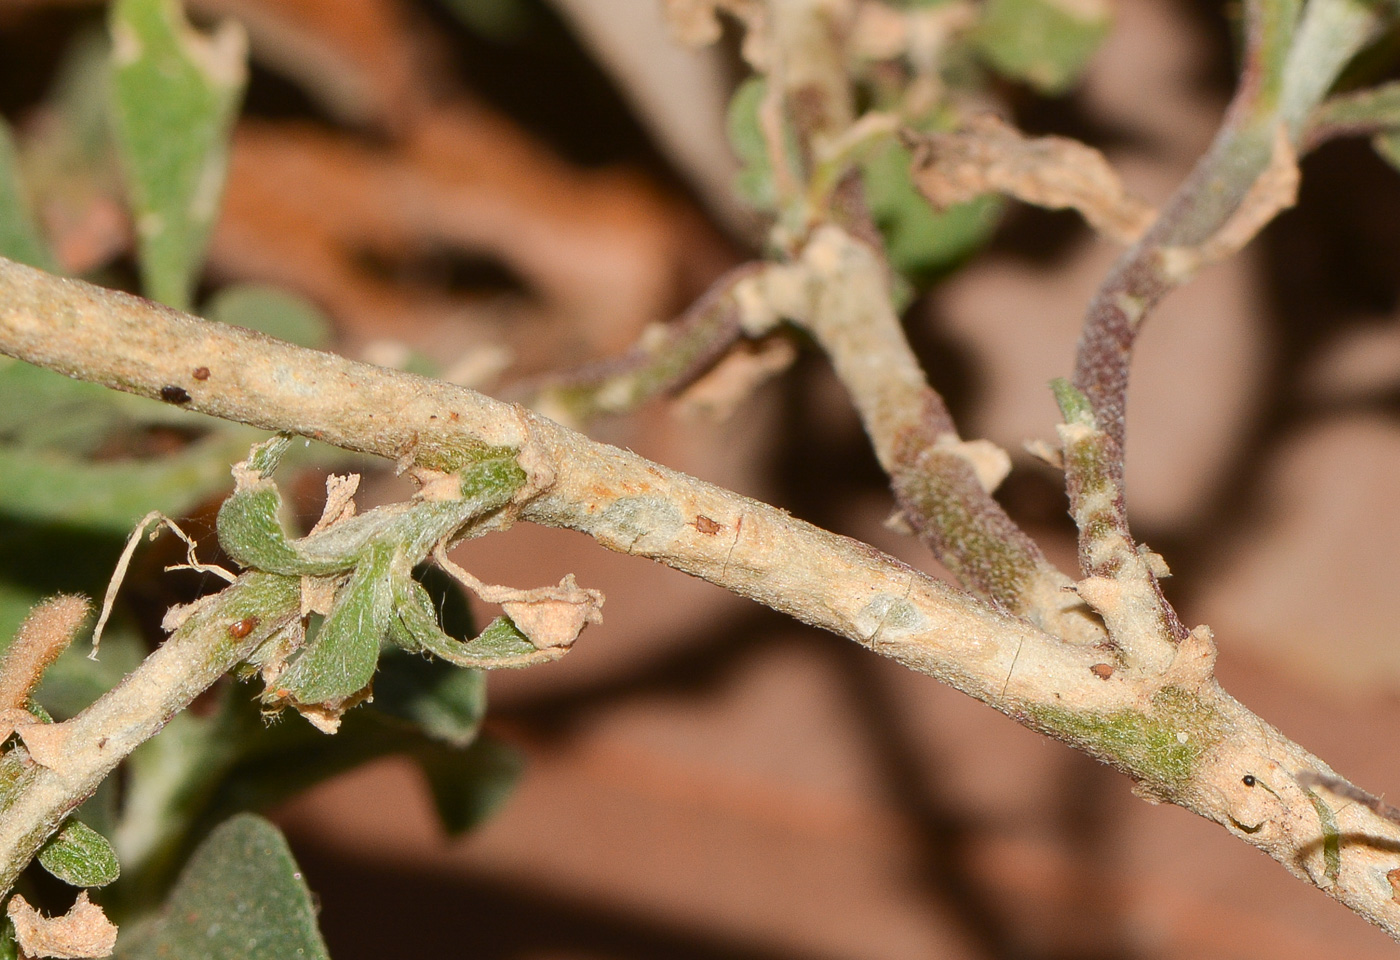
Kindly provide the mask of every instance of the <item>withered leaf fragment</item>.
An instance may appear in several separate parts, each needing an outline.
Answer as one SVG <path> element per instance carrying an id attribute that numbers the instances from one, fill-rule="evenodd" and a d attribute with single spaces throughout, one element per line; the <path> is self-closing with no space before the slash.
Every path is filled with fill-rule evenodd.
<path id="1" fill-rule="evenodd" d="M 991 192 L 1007 194 L 1027 203 L 1051 209 L 1076 209 L 1100 234 L 1119 243 L 1132 244 L 1157 216 L 1150 205 L 1126 192 L 1116 172 L 1100 152 L 1076 140 L 1055 136 L 1030 138 L 993 114 L 974 116 L 957 131 L 925 134 L 905 134 L 913 153 L 912 177 L 918 188 L 940 211 Z"/>

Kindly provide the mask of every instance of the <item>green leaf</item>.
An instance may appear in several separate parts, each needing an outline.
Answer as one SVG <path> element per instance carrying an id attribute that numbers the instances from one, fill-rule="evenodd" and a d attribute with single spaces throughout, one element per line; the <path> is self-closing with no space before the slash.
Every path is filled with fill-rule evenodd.
<path id="1" fill-rule="evenodd" d="M 752 77 L 741 84 L 731 99 L 727 114 L 727 131 L 730 144 L 742 166 L 735 182 L 735 188 L 742 198 L 762 212 L 776 211 L 780 201 L 767 145 L 760 119 L 760 112 L 766 93 L 766 80 L 761 77 Z M 795 164 L 800 154 L 795 133 L 786 121 L 783 125 L 785 152 L 790 164 Z M 803 182 L 800 172 L 794 169 L 790 172 L 794 183 Z"/>
<path id="2" fill-rule="evenodd" d="M 436 808 L 445 831 L 451 836 L 457 836 L 487 820 L 511 794 L 524 768 L 524 755 L 508 744 L 489 736 L 481 736 L 465 751 L 439 751 L 421 756 L 419 762 L 429 784 Z"/>
<path id="3" fill-rule="evenodd" d="M 123 950 L 119 944 L 117 957 L 128 960 L 330 960 L 317 926 L 314 901 L 284 838 L 273 824 L 252 814 L 240 814 L 220 825 L 197 849 L 182 872 L 156 926 L 133 950 Z"/>
<path id="4" fill-rule="evenodd" d="M 197 443 L 172 456 L 148 461 L 92 462 L 48 452 L 23 451 L 0 446 L 0 510 L 22 520 L 55 522 L 115 534 L 128 533 L 135 521 L 154 508 L 170 515 L 178 515 L 195 502 L 227 485 L 227 462 L 243 445 L 243 440 L 220 437 Z"/>
<path id="5" fill-rule="evenodd" d="M 317 349 L 325 349 L 331 341 L 331 327 L 326 315 L 313 304 L 301 297 L 274 287 L 252 284 L 228 286 L 219 291 L 206 306 L 205 315 L 212 320 L 253 330 L 302 346 Z"/>
<path id="6" fill-rule="evenodd" d="M 30 203 L 22 181 L 13 140 L 7 123 L 0 116 L 0 256 L 51 272 L 56 270 L 55 263 L 33 219 Z"/>
<path id="7" fill-rule="evenodd" d="M 142 278 L 147 295 L 179 309 L 188 309 L 221 198 L 226 173 L 229 135 L 246 78 L 246 37 L 240 25 L 228 20 L 211 36 L 201 36 L 189 26 L 176 0 L 115 0 L 109 18 L 113 47 L 113 128 L 123 164 L 136 223 Z"/>
<path id="8" fill-rule="evenodd" d="M 1065 378 L 1056 378 L 1051 381 L 1050 385 L 1065 424 L 1094 426 L 1096 422 L 1091 404 L 1087 397 Z"/>
<path id="9" fill-rule="evenodd" d="M 868 207 L 885 240 L 887 256 L 895 270 L 916 284 L 924 284 L 939 272 L 952 266 L 989 240 L 996 228 L 1004 205 L 999 197 L 988 195 L 937 213 L 913 184 L 910 173 L 911 153 L 901 145 L 891 144 L 888 148 L 872 155 L 861 165 Z"/>
<path id="10" fill-rule="evenodd" d="M 109 841 L 99 833 L 78 820 L 70 818 L 54 837 L 47 841 L 38 854 L 38 861 L 50 874 L 75 887 L 101 887 L 116 880 L 120 872 L 116 853 Z"/>
<path id="11" fill-rule="evenodd" d="M 441 661 L 432 661 L 408 654 L 390 652 L 382 656 L 375 684 L 374 706 L 379 711 L 411 723 L 430 739 L 464 749 L 476 738 L 486 708 L 486 676 L 480 671 L 460 668 Z"/>
<path id="12" fill-rule="evenodd" d="M 336 703 L 345 700 L 368 685 L 373 676 L 379 656 L 381 641 L 387 631 L 393 603 L 393 587 L 389 573 L 395 553 L 391 545 L 378 544 L 357 565 L 353 574 L 337 593 L 330 612 L 306 650 L 277 682 L 304 704 Z"/>
<path id="13" fill-rule="evenodd" d="M 18 960 L 18 949 L 15 939 L 13 924 L 6 917 L 0 924 L 0 960 Z"/>
<path id="14" fill-rule="evenodd" d="M 1111 13 L 1108 5 L 1100 0 L 988 0 L 974 40 L 982 56 L 997 70 L 1010 78 L 1025 81 L 1044 94 L 1062 94 L 1074 84 L 1110 29 Z"/>

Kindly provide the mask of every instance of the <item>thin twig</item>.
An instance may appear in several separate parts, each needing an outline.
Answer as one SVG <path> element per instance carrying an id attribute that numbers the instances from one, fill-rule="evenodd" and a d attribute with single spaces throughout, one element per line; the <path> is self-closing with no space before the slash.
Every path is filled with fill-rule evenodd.
<path id="1" fill-rule="evenodd" d="M 1127 388 L 1132 347 L 1147 315 L 1170 291 L 1190 279 L 1200 267 L 1235 253 L 1281 210 L 1295 202 L 1298 176 L 1295 153 L 1306 119 L 1348 61 L 1380 24 L 1376 9 L 1357 0 L 1311 0 L 1299 21 L 1297 0 L 1253 0 L 1246 6 L 1248 43 L 1242 80 L 1215 142 L 1148 232 L 1117 262 L 1088 307 L 1076 359 L 1074 385 L 1087 400 L 1087 409 L 1071 417 L 1077 401 L 1062 389 L 1067 488 L 1080 531 L 1080 564 L 1086 580 L 1080 592 L 1107 620 L 1115 610 L 1158 628 L 1113 638 L 1141 664 L 1162 664 L 1188 633 L 1161 593 L 1153 563 L 1140 553 L 1129 532 L 1124 491 L 1124 453 Z"/>
<path id="2" fill-rule="evenodd" d="M 598 415 L 629 412 L 656 396 L 674 393 L 688 386 L 709 370 L 742 336 L 740 305 L 734 300 L 735 285 L 765 267 L 761 263 L 748 263 L 724 273 L 686 312 L 664 327 L 647 332 L 640 343 L 623 355 L 518 385 L 511 394 L 563 423 L 582 423 Z"/>

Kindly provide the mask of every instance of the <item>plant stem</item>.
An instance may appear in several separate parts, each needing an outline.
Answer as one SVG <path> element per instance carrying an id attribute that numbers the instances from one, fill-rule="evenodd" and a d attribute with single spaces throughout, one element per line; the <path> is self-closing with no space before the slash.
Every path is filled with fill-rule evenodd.
<path id="1" fill-rule="evenodd" d="M 466 389 L 299 348 L 243 329 L 212 324 L 135 297 L 65 280 L 0 259 L 0 352 L 152 398 L 170 384 L 186 388 L 189 409 L 274 429 L 295 430 L 351 449 L 433 467 L 486 447 L 513 447 L 529 477 L 515 506 L 525 520 L 583 531 L 608 548 L 654 559 L 848 638 L 974 696 L 1032 728 L 1067 742 L 1130 774 L 1149 797 L 1172 801 L 1210 819 L 1400 939 L 1400 905 L 1375 878 L 1400 865 L 1400 829 L 1358 803 L 1335 810 L 1336 829 L 1347 839 L 1334 880 L 1324 862 L 1323 828 L 1311 795 L 1293 777 L 1300 770 L 1331 776 L 1332 769 L 1240 705 L 1212 680 L 1207 646 L 1183 642 L 1167 669 L 1152 677 L 1107 667 L 1094 647 L 1066 643 L 863 544 L 814 527 L 782 511 L 681 474 Z M 7 888 L 41 842 L 126 754 L 262 641 L 276 624 L 268 609 L 296 615 L 295 589 L 249 574 L 190 620 L 118 687 L 64 725 L 69 747 L 60 770 L 35 766 L 15 788 L 0 823 L 0 889 Z M 257 631 L 234 643 L 227 626 L 254 613 L 263 618 Z M 212 375 L 196 382 L 190 372 L 203 365 Z"/>
<path id="2" fill-rule="evenodd" d="M 55 752 L 62 758 L 47 767 L 31 759 L 24 784 L 0 815 L 0 898 L 11 889 L 20 872 L 67 815 L 91 795 L 106 776 L 139 745 L 152 737 L 179 711 L 299 613 L 299 592 L 297 579 L 250 572 L 201 607 L 132 673 L 87 709 L 67 721 L 44 730 L 59 740 Z M 249 616 L 259 617 L 257 629 L 238 638 L 228 628 Z"/>

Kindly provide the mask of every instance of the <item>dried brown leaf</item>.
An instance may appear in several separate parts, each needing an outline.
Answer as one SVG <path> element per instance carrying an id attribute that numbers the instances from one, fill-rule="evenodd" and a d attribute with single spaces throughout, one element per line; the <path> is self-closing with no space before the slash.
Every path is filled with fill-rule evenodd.
<path id="1" fill-rule="evenodd" d="M 434 560 L 448 573 L 486 602 L 499 604 L 521 632 L 539 650 L 565 650 L 570 647 L 587 624 L 602 622 L 601 608 L 605 599 L 601 591 L 579 587 L 572 574 L 566 575 L 557 586 L 526 589 L 486 584 L 448 558 L 440 544 L 434 551 Z"/>
<path id="2" fill-rule="evenodd" d="M 53 958 L 60 960 L 80 960 L 110 956 L 115 947 L 118 928 L 107 919 L 101 907 L 89 901 L 87 891 L 82 891 L 69 911 L 61 917 L 45 918 L 19 894 L 13 895 L 8 906 L 8 915 L 14 926 L 15 934 L 22 957 Z"/>
<path id="3" fill-rule="evenodd" d="M 537 649 L 567 648 L 575 641 L 586 624 L 602 622 L 601 607 L 604 599 L 600 591 L 578 587 L 571 573 L 562 579 L 558 586 L 515 591 L 516 599 L 498 600 L 504 611 Z"/>
<path id="4" fill-rule="evenodd" d="M 83 596 L 61 594 L 37 604 L 22 623 L 0 663 L 0 710 L 24 707 L 32 690 L 39 682 L 48 666 L 67 648 L 90 610 L 90 602 Z"/>
<path id="5" fill-rule="evenodd" d="M 791 340 L 780 335 L 757 341 L 741 342 L 711 370 L 685 390 L 677 399 L 677 409 L 683 416 L 702 416 L 716 422 L 727 421 L 749 396 L 766 382 L 787 369 L 796 360 L 797 352 Z"/>
<path id="6" fill-rule="evenodd" d="M 327 498 L 321 516 L 308 535 L 318 533 L 355 515 L 356 509 L 353 498 L 358 489 L 361 478 L 359 474 L 353 474 L 342 476 L 331 474 L 326 479 Z"/>
<path id="7" fill-rule="evenodd" d="M 973 117 L 960 131 L 909 136 L 914 155 L 912 171 L 915 183 L 936 208 L 945 209 L 990 192 L 1005 193 L 1027 203 L 1052 209 L 1074 208 L 1099 232 L 1118 243 L 1131 244 L 1145 231 L 1157 214 L 1147 203 L 1127 193 L 1116 172 L 1100 152 L 1078 141 L 1057 136 L 1029 138 L 996 116 L 987 114 Z"/>
<path id="8" fill-rule="evenodd" d="M 40 765 L 56 771 L 62 770 L 70 733 L 68 726 L 63 723 L 50 723 L 36 722 L 17 725 L 15 730 L 21 738 L 33 761 Z"/>

